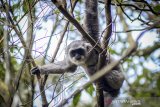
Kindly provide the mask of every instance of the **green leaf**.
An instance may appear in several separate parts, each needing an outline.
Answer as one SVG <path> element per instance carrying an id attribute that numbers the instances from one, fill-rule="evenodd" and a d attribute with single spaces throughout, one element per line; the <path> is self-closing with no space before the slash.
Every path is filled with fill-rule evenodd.
<path id="1" fill-rule="evenodd" d="M 160 5 L 158 5 L 153 8 L 154 10 L 155 11 L 159 13 L 160 11 Z"/>
<path id="2" fill-rule="evenodd" d="M 72 24 L 70 27 L 71 32 L 72 31 L 74 30 L 74 26 Z"/>
<path id="3" fill-rule="evenodd" d="M 14 16 L 16 17 L 13 17 L 13 20 L 17 20 L 18 16 Z"/>
<path id="4" fill-rule="evenodd" d="M 91 95 L 92 97 L 94 90 L 95 92 L 95 90 L 92 84 L 86 89 L 85 89 L 87 93 Z"/>
<path id="5" fill-rule="evenodd" d="M 127 58 L 129 59 L 124 60 L 129 63 L 133 62 L 132 59 L 131 59 Z"/>
<path id="6" fill-rule="evenodd" d="M 73 103 L 74 107 L 76 107 L 80 99 L 81 95 L 81 93 L 78 93 L 80 94 L 75 95 L 73 99 Z"/>
<path id="7" fill-rule="evenodd" d="M 54 12 L 54 14 L 59 14 L 60 12 L 57 8 Z"/>
<path id="8" fill-rule="evenodd" d="M 23 10 L 25 14 L 28 10 L 27 4 L 25 0 L 24 0 L 23 5 Z"/>
<path id="9" fill-rule="evenodd" d="M 14 47 L 11 47 L 10 50 L 11 53 L 15 52 L 14 51 Z"/>
<path id="10" fill-rule="evenodd" d="M 14 6 L 11 7 L 14 12 L 16 9 L 19 9 L 21 4 L 20 5 L 21 1 L 17 1 L 19 2 L 12 5 Z"/>
<path id="11" fill-rule="evenodd" d="M 110 48 L 109 51 L 111 54 L 116 54 L 116 51 Z"/>
<path id="12" fill-rule="evenodd" d="M 33 4 L 33 0 L 24 0 L 23 3 L 23 9 L 24 13 L 28 12 L 29 10 L 29 3 L 30 5 Z"/>
<path id="13" fill-rule="evenodd" d="M 159 78 L 157 80 L 157 86 L 160 91 L 160 75 Z"/>
<path id="14" fill-rule="evenodd" d="M 76 16 L 76 19 L 79 23 L 81 19 L 79 15 L 77 18 Z"/>

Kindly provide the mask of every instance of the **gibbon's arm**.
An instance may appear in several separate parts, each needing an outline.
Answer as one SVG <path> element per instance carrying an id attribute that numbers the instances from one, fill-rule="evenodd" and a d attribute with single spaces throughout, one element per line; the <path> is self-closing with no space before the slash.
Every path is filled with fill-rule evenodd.
<path id="1" fill-rule="evenodd" d="M 61 74 L 65 72 L 74 72 L 76 70 L 77 66 L 69 62 L 66 62 L 64 59 L 63 61 L 55 62 L 57 63 L 52 63 L 41 66 L 35 67 L 31 69 L 31 74 L 35 75 L 36 74 L 40 73 L 41 74 Z"/>

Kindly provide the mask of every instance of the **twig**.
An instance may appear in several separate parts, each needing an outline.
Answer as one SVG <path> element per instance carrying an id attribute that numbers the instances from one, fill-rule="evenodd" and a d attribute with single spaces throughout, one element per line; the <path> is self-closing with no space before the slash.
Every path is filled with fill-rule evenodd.
<path id="1" fill-rule="evenodd" d="M 138 1 L 135 0 L 134 2 L 141 2 L 146 4 L 151 12 L 156 15 L 159 15 L 159 13 L 155 12 L 152 8 L 148 3 L 148 2 L 144 0 L 140 1 L 142 0 Z"/>
<path id="2" fill-rule="evenodd" d="M 121 5 L 120 6 L 120 7 L 122 11 L 128 19 L 130 19 L 131 22 L 133 22 L 133 19 L 130 18 Z M 118 0 L 116 0 L 119 4 L 120 4 Z"/>

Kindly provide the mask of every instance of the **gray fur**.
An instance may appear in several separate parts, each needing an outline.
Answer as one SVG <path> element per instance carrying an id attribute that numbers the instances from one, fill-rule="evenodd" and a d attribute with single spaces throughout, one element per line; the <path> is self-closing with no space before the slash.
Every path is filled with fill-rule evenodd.
<path id="1" fill-rule="evenodd" d="M 98 14 L 98 8 L 97 10 L 98 6 L 98 1 L 96 0 L 85 0 L 85 9 L 86 7 L 85 14 L 84 27 L 87 33 L 96 41 L 98 41 L 99 33 L 99 29 Z"/>
<path id="2" fill-rule="evenodd" d="M 98 52 L 94 49 L 93 48 L 90 44 L 85 41 L 79 40 L 71 42 L 68 46 L 67 45 L 65 56 L 66 56 L 64 60 L 56 63 L 46 64 L 48 65 L 39 66 L 38 69 L 39 69 L 41 74 L 61 74 L 65 72 L 72 72 L 76 71 L 77 66 L 79 66 L 83 67 L 86 73 L 89 77 L 96 73 L 97 69 L 98 57 Z M 117 96 L 122 85 L 124 80 L 124 76 L 119 66 L 116 66 L 111 72 L 104 76 L 102 80 L 102 84 L 103 90 L 109 92 L 110 95 L 114 97 Z M 77 51 L 75 52 L 75 56 L 73 56 L 72 57 L 71 52 L 77 50 L 80 49 L 81 49 L 85 52 L 83 53 Z M 76 55 L 78 54 L 79 55 L 79 59 L 76 59 Z M 108 62 L 108 60 L 106 60 L 106 65 Z M 112 62 L 113 60 L 114 59 L 109 60 Z M 33 71 L 31 70 L 31 72 L 35 72 Z"/>
<path id="3" fill-rule="evenodd" d="M 69 59 L 69 61 L 77 66 L 82 66 L 85 70 L 86 74 L 89 76 L 91 76 L 96 73 L 97 69 L 98 61 L 98 52 L 94 49 L 93 48 L 90 44 L 85 41 L 77 40 L 79 41 L 75 41 L 70 44 L 67 49 L 68 53 L 67 51 L 67 59 Z M 109 92 L 113 97 L 117 96 L 122 85 L 124 80 L 124 76 L 122 72 L 122 70 L 120 66 L 118 66 L 113 69 L 113 70 L 103 77 L 102 86 L 104 90 L 105 91 Z M 77 60 L 69 54 L 70 50 L 75 50 L 80 48 L 85 50 L 85 53 L 82 58 L 83 59 Z M 110 60 L 106 60 L 106 64 L 114 61 L 114 60 L 112 57 Z"/>

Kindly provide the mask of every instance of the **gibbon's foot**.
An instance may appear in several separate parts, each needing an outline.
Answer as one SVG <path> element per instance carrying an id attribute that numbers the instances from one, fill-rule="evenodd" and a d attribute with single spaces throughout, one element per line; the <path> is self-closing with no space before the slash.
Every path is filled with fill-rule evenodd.
<path id="1" fill-rule="evenodd" d="M 33 75 L 40 74 L 40 71 L 38 67 L 35 67 L 30 70 L 32 76 Z"/>

